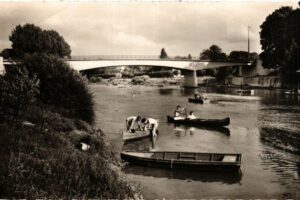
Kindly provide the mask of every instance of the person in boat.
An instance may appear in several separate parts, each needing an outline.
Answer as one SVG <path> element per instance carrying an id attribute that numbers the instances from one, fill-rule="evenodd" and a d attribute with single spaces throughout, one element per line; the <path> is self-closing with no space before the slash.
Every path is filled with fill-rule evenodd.
<path id="1" fill-rule="evenodd" d="M 194 94 L 194 99 L 196 100 L 200 100 L 201 98 L 202 97 L 198 94 Z"/>
<path id="2" fill-rule="evenodd" d="M 186 109 L 182 108 L 180 108 L 182 107 L 178 105 L 175 111 L 174 112 L 174 120 L 183 119 L 184 119 L 182 112 L 182 111 Z"/>
<path id="3" fill-rule="evenodd" d="M 159 124 L 158 120 L 151 118 L 142 118 L 141 121 L 145 126 L 144 127 L 144 131 L 148 131 L 147 130 L 151 131 L 152 136 L 154 137 L 158 136 L 157 135 L 158 130 L 157 129 Z"/>
<path id="4" fill-rule="evenodd" d="M 135 132 L 136 130 L 140 131 L 142 130 L 141 125 L 141 118 L 142 120 L 141 116 L 131 116 L 127 118 L 126 121 L 126 125 L 127 131 L 131 132 Z"/>
<path id="5" fill-rule="evenodd" d="M 193 120 L 191 119 L 196 119 L 196 117 L 193 112 L 194 111 L 190 111 L 189 115 L 187 117 L 187 119 Z"/>

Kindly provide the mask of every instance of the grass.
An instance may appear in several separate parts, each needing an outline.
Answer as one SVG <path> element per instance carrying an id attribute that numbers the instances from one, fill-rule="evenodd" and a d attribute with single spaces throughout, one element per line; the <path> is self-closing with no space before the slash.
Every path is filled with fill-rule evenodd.
<path id="1" fill-rule="evenodd" d="M 8 122 L 0 124 L 0 151 L 1 155 L 0 170 L 0 198 L 24 198 L 28 199 L 45 198 L 61 198 L 65 199 L 80 198 L 118 199 L 141 198 L 138 187 L 129 182 L 120 171 L 120 165 L 102 131 L 98 129 L 94 129 L 85 122 L 77 119 L 68 119 L 49 111 L 42 111 L 37 108 L 33 108 L 27 119 L 35 125 L 22 125 L 22 123 L 10 123 Z M 81 141 L 91 146 L 87 152 L 80 149 L 80 145 Z"/>

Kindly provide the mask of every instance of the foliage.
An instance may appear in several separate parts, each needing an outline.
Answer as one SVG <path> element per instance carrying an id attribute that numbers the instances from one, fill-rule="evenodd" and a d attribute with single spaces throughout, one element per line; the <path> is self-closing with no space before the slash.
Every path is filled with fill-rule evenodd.
<path id="1" fill-rule="evenodd" d="M 187 59 L 192 59 L 192 58 L 191 54 L 189 54 Z"/>
<path id="2" fill-rule="evenodd" d="M 39 81 L 35 75 L 29 77 L 28 71 L 25 69 L 16 68 L 9 69 L 4 76 L 0 76 L 0 95 L 1 93 L 0 102 L 0 121 L 18 120 L 23 117 L 23 113 L 27 112 L 28 107 L 36 102 L 37 95 L 39 94 Z"/>
<path id="3" fill-rule="evenodd" d="M 206 49 L 201 52 L 200 56 L 200 60 L 204 60 L 217 61 L 224 61 L 228 58 L 227 57 L 226 53 L 223 52 L 221 48 L 216 45 L 212 45 L 209 49 Z"/>
<path id="4" fill-rule="evenodd" d="M 137 85 L 143 84 L 150 79 L 150 77 L 146 75 L 141 75 L 143 76 L 137 76 L 133 77 L 132 82 L 132 84 Z"/>
<path id="5" fill-rule="evenodd" d="M 160 55 L 160 59 L 167 59 L 168 57 L 168 56 L 164 48 L 162 48 L 161 51 Z"/>
<path id="6" fill-rule="evenodd" d="M 254 52 L 249 54 L 249 56 L 247 51 L 234 51 L 230 52 L 230 53 L 228 57 L 228 60 L 232 62 L 244 62 L 242 63 L 249 62 L 256 63 L 256 62 L 258 58 L 258 54 Z"/>
<path id="7" fill-rule="evenodd" d="M 15 56 L 14 50 L 10 48 L 5 48 L 7 49 L 4 49 L 1 51 L 0 56 L 4 58 L 5 59 L 9 59 L 15 57 L 14 54 Z"/>
<path id="8" fill-rule="evenodd" d="M 261 37 L 260 43 L 261 43 L 263 52 L 259 55 L 262 60 L 262 65 L 267 68 L 278 70 L 282 73 L 283 77 L 283 83 L 287 82 L 291 82 L 296 83 L 296 75 L 295 71 L 300 69 L 300 23 L 299 25 L 300 17 L 300 8 L 293 9 L 290 7 L 281 7 L 268 16 L 261 26 L 260 39 Z"/>
<path id="9" fill-rule="evenodd" d="M 69 44 L 65 41 L 63 37 L 59 35 L 56 31 L 52 30 L 48 31 L 49 30 L 43 30 L 39 27 L 32 24 L 26 24 L 23 26 L 19 25 L 15 27 L 11 34 L 9 38 L 12 43 L 13 55 L 16 58 L 23 58 L 25 54 L 42 53 L 46 53 L 55 55 L 61 57 L 70 57 L 71 51 Z"/>
<path id="10" fill-rule="evenodd" d="M 216 80 L 220 82 L 224 83 L 226 77 L 231 74 L 230 72 L 232 71 L 227 67 L 222 67 L 218 69 L 217 68 L 216 76 Z"/>
<path id="11" fill-rule="evenodd" d="M 64 115 L 69 117 L 82 119 L 88 122 L 88 123 L 92 123 L 94 119 L 93 103 L 93 99 L 92 95 L 89 91 L 87 85 L 87 80 L 82 77 L 78 72 L 71 68 L 67 63 L 60 59 L 54 56 L 45 54 L 34 54 L 30 56 L 26 56 L 23 63 L 23 67 L 27 68 L 30 74 L 36 74 L 40 81 L 40 91 L 39 98 L 42 103 L 50 106 L 54 106 L 56 111 L 61 113 Z"/>
<path id="12" fill-rule="evenodd" d="M 137 189 L 131 185 L 120 173 L 119 165 L 109 144 L 103 135 L 102 130 L 92 129 L 88 125 L 81 121 L 61 118 L 59 115 L 43 110 L 33 109 L 32 116 L 36 117 L 32 120 L 36 123 L 31 126 L 18 126 L 15 124 L 0 124 L 0 150 L 1 154 L 0 171 L 0 198 L 12 198 L 38 199 L 36 198 L 71 199 L 75 198 L 82 199 L 88 198 L 111 199 L 123 199 L 134 198 L 137 193 Z M 87 151 L 81 151 L 81 142 L 88 144 L 91 148 Z"/>

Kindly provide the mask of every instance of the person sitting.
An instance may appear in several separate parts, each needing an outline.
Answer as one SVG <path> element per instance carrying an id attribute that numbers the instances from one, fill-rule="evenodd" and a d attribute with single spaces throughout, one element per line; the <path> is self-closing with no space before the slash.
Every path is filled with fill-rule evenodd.
<path id="1" fill-rule="evenodd" d="M 142 118 L 141 121 L 145 126 L 144 127 L 144 131 L 148 131 L 147 130 L 151 131 L 152 136 L 154 137 L 158 136 L 157 135 L 158 130 L 157 129 L 159 124 L 158 120 L 151 118 Z"/>
<path id="2" fill-rule="evenodd" d="M 190 112 L 187 118 L 191 120 L 194 119 L 196 119 L 196 117 L 193 112 L 194 111 L 190 111 Z"/>
<path id="3" fill-rule="evenodd" d="M 139 131 L 143 130 L 141 128 L 141 118 L 142 120 L 141 116 L 131 116 L 127 118 L 126 121 L 126 127 L 127 131 L 131 132 L 135 132 L 136 130 L 136 128 L 134 128 L 135 124 L 137 127 L 138 132 Z"/>
<path id="4" fill-rule="evenodd" d="M 194 98 L 195 100 L 199 100 L 200 98 L 199 94 L 194 94 Z"/>
<path id="5" fill-rule="evenodd" d="M 185 118 L 182 116 L 182 112 L 183 108 L 182 110 L 181 106 L 178 105 L 175 111 L 174 112 L 174 120 L 183 119 Z"/>

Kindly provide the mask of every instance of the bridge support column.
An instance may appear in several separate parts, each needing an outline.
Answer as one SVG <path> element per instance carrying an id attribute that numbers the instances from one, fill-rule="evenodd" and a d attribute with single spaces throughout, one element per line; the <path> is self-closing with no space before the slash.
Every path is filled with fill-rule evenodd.
<path id="1" fill-rule="evenodd" d="M 197 75 L 196 70 L 192 70 L 194 71 L 186 71 L 184 77 L 183 87 L 197 87 L 198 85 L 197 79 Z"/>

